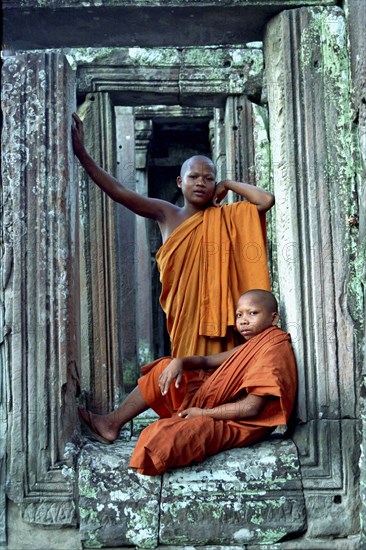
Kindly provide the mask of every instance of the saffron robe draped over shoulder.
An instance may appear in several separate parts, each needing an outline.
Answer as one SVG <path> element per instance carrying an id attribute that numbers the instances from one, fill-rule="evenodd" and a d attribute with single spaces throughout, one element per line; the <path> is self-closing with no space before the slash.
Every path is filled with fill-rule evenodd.
<path id="1" fill-rule="evenodd" d="M 171 341 L 171 352 L 174 357 L 180 357 L 194 355 L 211 355 L 234 347 L 235 308 L 238 299 L 245 291 L 255 288 L 270 290 L 270 283 L 266 256 L 265 235 L 265 218 L 260 217 L 256 206 L 246 201 L 218 207 L 211 207 L 190 217 L 173 232 L 161 247 L 156 256 L 162 287 L 160 302 L 167 318 L 167 326 Z"/>
<path id="2" fill-rule="evenodd" d="M 158 377 L 172 359 L 164 358 L 144 367 L 143 372 L 147 373 L 139 379 L 138 384 L 145 401 L 162 417 L 142 431 L 131 458 L 130 466 L 137 469 L 139 473 L 150 475 L 163 474 L 169 467 L 176 467 L 202 461 L 205 457 L 230 448 L 246 446 L 262 439 L 278 425 L 287 424 L 293 407 L 297 388 L 297 373 L 290 335 L 276 327 L 270 327 L 241 346 L 212 374 L 201 370 L 184 371 L 182 382 L 178 389 L 172 383 L 166 395 L 162 397 L 158 384 Z M 179 411 L 192 407 L 209 409 L 229 403 L 235 408 L 235 402 L 244 398 L 248 393 L 268 398 L 262 411 L 257 417 L 238 421 L 230 420 L 217 420 L 205 415 L 190 419 L 178 417 Z"/>

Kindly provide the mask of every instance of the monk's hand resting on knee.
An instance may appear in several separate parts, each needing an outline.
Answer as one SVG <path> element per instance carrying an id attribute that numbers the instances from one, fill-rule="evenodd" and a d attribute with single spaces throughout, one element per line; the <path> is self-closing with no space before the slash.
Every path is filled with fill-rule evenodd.
<path id="1" fill-rule="evenodd" d="M 161 374 L 158 379 L 159 387 L 161 391 L 162 395 L 164 395 L 167 393 L 171 383 L 175 380 L 175 387 L 179 388 L 183 373 L 183 365 L 181 360 L 175 357 L 164 370 Z"/>
<path id="2" fill-rule="evenodd" d="M 190 418 L 194 418 L 205 415 L 204 411 L 206 410 L 198 407 L 191 407 L 180 412 L 179 415 L 180 417 L 188 419 Z"/>

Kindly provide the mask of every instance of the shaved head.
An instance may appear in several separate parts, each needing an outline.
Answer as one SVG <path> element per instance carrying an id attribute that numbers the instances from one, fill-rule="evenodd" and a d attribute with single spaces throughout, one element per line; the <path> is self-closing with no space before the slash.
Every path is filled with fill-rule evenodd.
<path id="1" fill-rule="evenodd" d="M 271 292 L 261 289 L 253 289 L 246 292 L 240 296 L 239 300 L 245 297 L 249 297 L 259 301 L 265 308 L 267 310 L 271 312 L 278 312 L 278 305 L 277 301 L 275 297 Z"/>
<path id="2" fill-rule="evenodd" d="M 216 177 L 216 167 L 212 160 L 209 158 L 205 156 L 201 155 L 196 155 L 187 159 L 182 165 L 180 175 L 183 178 L 186 172 L 190 167 L 192 163 L 197 162 L 202 162 L 207 164 L 210 165 L 214 172 L 214 173 Z"/>

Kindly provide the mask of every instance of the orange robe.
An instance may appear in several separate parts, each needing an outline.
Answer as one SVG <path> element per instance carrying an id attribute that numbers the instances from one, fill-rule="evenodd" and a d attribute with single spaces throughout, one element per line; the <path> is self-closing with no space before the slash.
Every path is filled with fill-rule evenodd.
<path id="1" fill-rule="evenodd" d="M 171 352 L 174 357 L 215 354 L 234 347 L 235 308 L 239 296 L 246 291 L 255 288 L 270 290 L 270 283 L 266 256 L 265 235 L 265 217 L 260 218 L 256 205 L 243 201 L 217 208 L 211 207 L 194 215 L 184 222 L 172 233 L 159 250 L 156 256 L 162 287 L 160 301 L 167 318 L 167 326 L 171 341 Z"/>
<path id="2" fill-rule="evenodd" d="M 139 387 L 146 402 L 162 417 L 142 431 L 131 458 L 130 466 L 137 469 L 139 473 L 147 475 L 156 475 L 164 473 L 168 468 L 188 465 L 193 462 L 201 462 L 206 457 L 231 448 L 246 446 L 262 439 L 278 425 L 287 424 L 293 407 L 297 386 L 297 377 L 296 364 L 292 348 L 290 335 L 276 327 L 270 327 L 244 344 L 212 374 L 202 370 L 184 371 L 184 376 L 179 390 L 172 383 L 167 394 L 163 398 L 158 385 L 158 377 L 172 358 L 164 358 L 146 366 L 142 371 L 147 373 L 138 381 Z M 262 411 L 257 417 L 239 421 L 229 420 L 218 420 L 204 416 L 188 419 L 179 417 L 178 412 L 189 407 L 212 408 L 231 402 L 235 408 L 235 402 L 241 400 L 247 394 L 269 397 Z"/>

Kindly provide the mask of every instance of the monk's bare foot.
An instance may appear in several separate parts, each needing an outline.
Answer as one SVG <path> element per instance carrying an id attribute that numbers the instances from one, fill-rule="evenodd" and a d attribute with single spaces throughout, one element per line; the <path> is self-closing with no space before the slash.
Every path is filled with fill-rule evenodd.
<path id="1" fill-rule="evenodd" d="M 113 443 L 118 438 L 120 429 L 119 431 L 107 416 L 94 414 L 82 407 L 78 407 L 79 418 L 82 426 L 89 437 L 100 442 L 107 444 Z"/>

